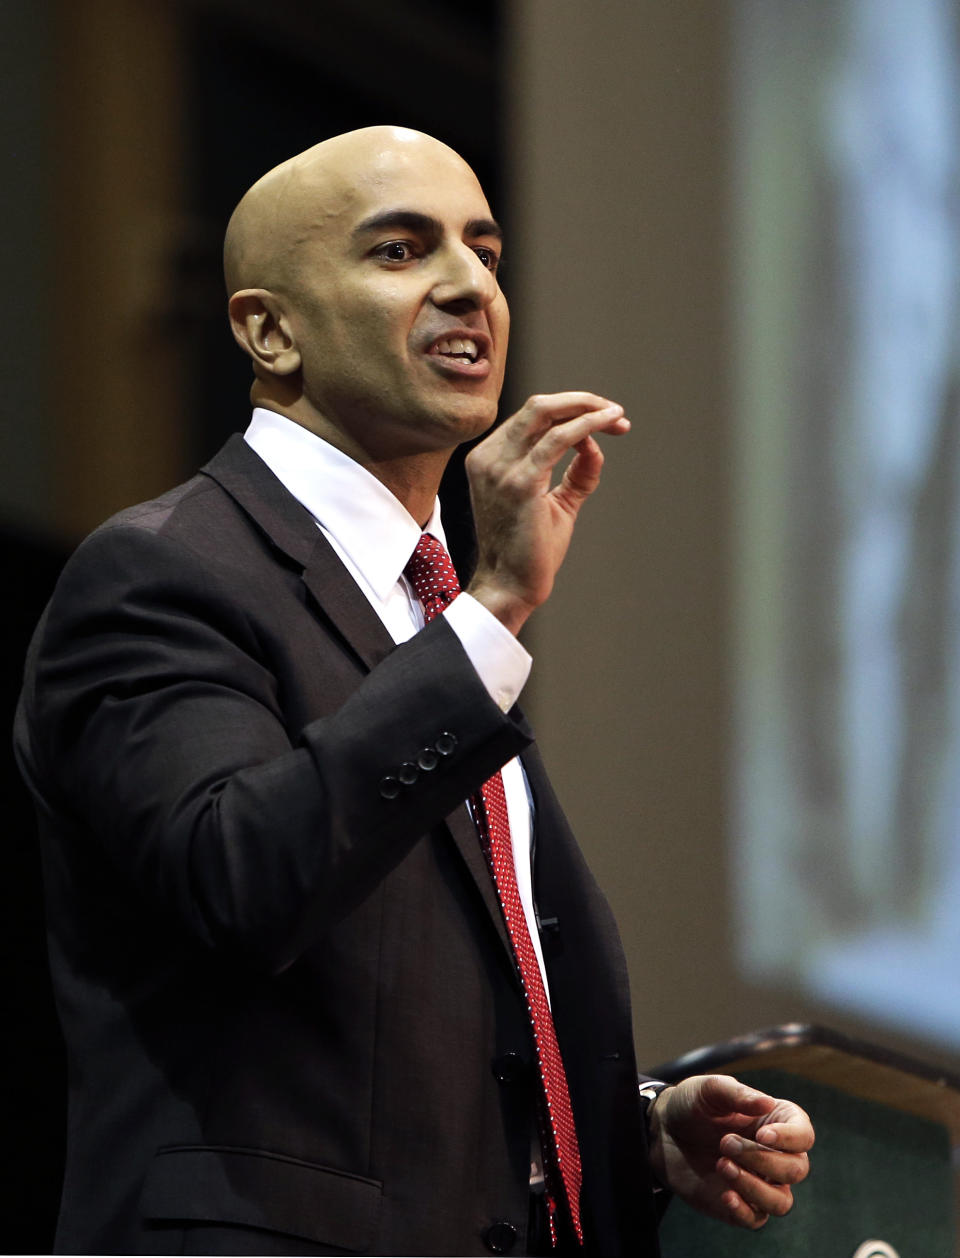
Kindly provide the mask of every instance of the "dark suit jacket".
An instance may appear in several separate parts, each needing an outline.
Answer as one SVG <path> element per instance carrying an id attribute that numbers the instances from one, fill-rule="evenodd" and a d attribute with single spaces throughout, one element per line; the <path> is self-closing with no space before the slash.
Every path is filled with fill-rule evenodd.
<path id="1" fill-rule="evenodd" d="M 512 1223 L 522 1253 L 527 1223 L 529 1143 L 536 1081 L 522 995 L 490 877 L 462 800 L 507 759 L 522 751 L 536 807 L 535 882 L 555 1015 L 583 1152 L 585 1220 L 594 1249 L 603 1255 L 655 1253 L 654 1216 L 637 1088 L 626 970 L 614 922 L 570 834 L 519 714 L 498 711 L 443 617 L 398 647 L 309 517 L 242 440 L 235 438 L 194 480 L 151 503 L 121 513 L 88 538 L 67 566 L 32 646 L 16 732 L 18 758 L 38 805 L 48 899 L 51 963 L 70 1056 L 69 1154 L 57 1248 L 73 1253 L 483 1253 L 491 1223 Z M 382 781 L 419 760 L 417 780 L 395 794 Z"/>

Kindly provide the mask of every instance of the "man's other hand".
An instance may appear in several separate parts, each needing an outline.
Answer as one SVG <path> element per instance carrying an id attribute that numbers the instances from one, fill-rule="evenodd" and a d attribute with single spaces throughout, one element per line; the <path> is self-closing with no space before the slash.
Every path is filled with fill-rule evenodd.
<path id="1" fill-rule="evenodd" d="M 663 1091 L 649 1110 L 652 1169 L 663 1184 L 693 1206 L 709 1216 L 750 1229 L 761 1228 L 771 1215 L 783 1216 L 793 1207 L 792 1186 L 806 1178 L 809 1168 L 808 1153 L 814 1142 L 814 1131 L 808 1115 L 794 1103 L 773 1098 L 724 1075 L 693 1076 Z"/>
<path id="2" fill-rule="evenodd" d="M 621 406 L 587 391 L 534 396 L 470 453 L 466 461 L 477 536 L 478 561 L 469 591 L 515 634 L 533 610 L 549 597 L 556 573 L 564 559 L 580 507 L 598 484 L 604 458 L 594 433 L 623 434 L 631 428 Z M 559 461 L 571 450 L 575 453 L 557 484 L 551 487 L 552 474 Z"/>

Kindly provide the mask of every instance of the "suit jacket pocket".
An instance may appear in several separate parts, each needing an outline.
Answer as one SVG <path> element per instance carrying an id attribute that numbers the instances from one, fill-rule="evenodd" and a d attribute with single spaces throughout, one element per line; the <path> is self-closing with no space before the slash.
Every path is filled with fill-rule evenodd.
<path id="1" fill-rule="evenodd" d="M 245 1148 L 208 1146 L 174 1146 L 158 1150 L 148 1173 L 140 1202 L 146 1220 L 156 1222 L 180 1221 L 230 1223 L 282 1232 L 325 1244 L 358 1251 L 370 1248 L 376 1233 L 382 1195 L 382 1183 L 280 1154 Z"/>

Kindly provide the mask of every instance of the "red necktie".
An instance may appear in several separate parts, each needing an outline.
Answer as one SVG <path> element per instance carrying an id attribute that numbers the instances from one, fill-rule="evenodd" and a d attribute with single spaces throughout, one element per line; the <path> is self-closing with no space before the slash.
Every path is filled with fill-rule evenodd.
<path id="1" fill-rule="evenodd" d="M 564 1190 L 574 1231 L 582 1245 L 580 1211 L 581 1163 L 567 1081 L 543 980 L 518 891 L 505 795 L 501 774 L 497 771 L 471 800 L 519 969 L 534 1039 L 545 1105 L 545 1155 L 553 1167 L 548 1166 L 547 1184 L 556 1177 L 548 1172 L 557 1170 Z M 458 579 L 447 551 L 433 535 L 423 533 L 405 572 L 422 604 L 426 623 L 444 610 L 460 592 Z M 553 1194 L 548 1190 L 551 1232 L 555 1240 Z"/>

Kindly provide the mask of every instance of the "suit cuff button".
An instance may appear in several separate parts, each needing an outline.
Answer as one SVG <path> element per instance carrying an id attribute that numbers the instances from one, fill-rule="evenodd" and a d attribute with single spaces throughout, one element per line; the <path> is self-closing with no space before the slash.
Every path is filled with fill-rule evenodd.
<path id="1" fill-rule="evenodd" d="M 420 769 L 426 772 L 434 770 L 439 762 L 439 758 L 438 754 L 434 748 L 426 747 L 418 752 L 417 763 Z"/>
<path id="2" fill-rule="evenodd" d="M 442 757 L 448 757 L 452 755 L 457 745 L 457 739 L 455 735 L 448 731 L 444 731 L 436 740 L 434 745 L 437 752 Z"/>
<path id="3" fill-rule="evenodd" d="M 392 800 L 398 797 L 402 788 L 399 781 L 395 776 L 386 776 L 379 782 L 379 792 L 382 798 L 386 800 Z"/>
<path id="4" fill-rule="evenodd" d="M 399 768 L 397 775 L 398 779 L 405 786 L 409 786 L 415 783 L 419 775 L 419 770 L 417 765 L 412 762 L 404 762 Z"/>

